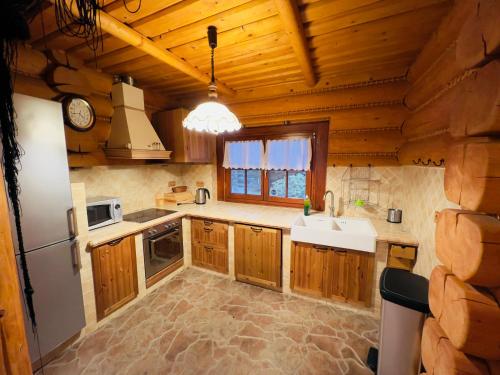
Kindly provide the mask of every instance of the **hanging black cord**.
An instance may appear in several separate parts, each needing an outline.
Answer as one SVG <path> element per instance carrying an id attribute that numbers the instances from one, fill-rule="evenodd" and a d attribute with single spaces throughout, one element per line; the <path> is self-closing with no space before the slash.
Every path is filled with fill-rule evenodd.
<path id="1" fill-rule="evenodd" d="M 214 49 L 212 46 L 211 51 L 211 84 L 215 84 L 214 64 Z"/>

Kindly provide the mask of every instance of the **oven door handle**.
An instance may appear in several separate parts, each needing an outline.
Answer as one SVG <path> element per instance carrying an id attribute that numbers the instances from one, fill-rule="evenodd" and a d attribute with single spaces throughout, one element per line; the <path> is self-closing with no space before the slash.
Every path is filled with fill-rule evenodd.
<path id="1" fill-rule="evenodd" d="M 155 243 L 169 237 L 179 233 L 179 231 L 180 230 L 176 229 L 174 231 L 166 233 L 166 234 L 155 237 L 151 239 L 149 239 L 150 243 L 154 246 Z"/>

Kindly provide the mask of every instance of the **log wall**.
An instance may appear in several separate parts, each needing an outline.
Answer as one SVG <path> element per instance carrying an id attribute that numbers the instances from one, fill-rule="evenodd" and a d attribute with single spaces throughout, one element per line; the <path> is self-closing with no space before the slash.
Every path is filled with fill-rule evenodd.
<path id="1" fill-rule="evenodd" d="M 401 133 L 402 126 L 409 113 L 403 102 L 404 95 L 409 86 L 403 76 L 381 81 L 362 82 L 350 85 L 343 85 L 331 87 L 320 82 L 316 88 L 302 91 L 280 92 L 274 95 L 271 91 L 267 97 L 250 99 L 238 98 L 233 99 L 228 104 L 244 125 L 248 127 L 268 125 L 285 125 L 284 132 L 287 124 L 297 122 L 329 120 L 329 134 L 328 159 L 330 165 L 351 165 L 356 166 L 379 165 L 398 165 L 396 154 L 405 140 Z"/>
<path id="2" fill-rule="evenodd" d="M 500 17 L 500 2 L 491 0 L 458 0 L 411 67 L 408 74 L 409 86 L 404 102 L 410 113 L 402 128 L 402 135 L 409 140 L 399 150 L 399 161 L 403 164 L 445 165 L 444 189 L 447 199 L 461 206 L 460 210 L 444 210 L 437 216 L 436 235 L 436 250 L 438 258 L 445 265 L 434 268 L 430 279 L 429 298 L 431 310 L 435 318 L 428 319 L 425 325 L 422 340 L 422 360 L 428 374 L 495 374 L 499 372 L 500 350 L 500 279 L 499 275 L 500 263 L 500 133 L 499 105 L 500 101 L 500 62 L 498 58 L 500 39 L 498 24 Z"/>
<path id="3" fill-rule="evenodd" d="M 455 2 L 454 6 L 422 51 L 408 72 L 409 89 L 405 95 L 404 102 L 410 113 L 402 128 L 402 134 L 409 141 L 400 148 L 399 159 L 402 164 L 439 164 L 445 161 L 448 151 L 448 146 L 453 143 L 451 137 L 455 140 L 469 136 L 500 136 L 499 104 L 500 100 L 500 64 L 497 58 L 500 41 L 496 26 L 500 15 L 500 2 L 492 0 L 463 0 Z"/>
<path id="4" fill-rule="evenodd" d="M 94 107 L 96 114 L 96 124 L 92 129 L 86 132 L 78 132 L 65 125 L 65 133 L 70 167 L 75 167 L 114 164 L 118 162 L 105 157 L 103 150 L 110 134 L 113 109 L 111 101 L 112 76 L 86 66 L 79 60 L 59 50 L 50 50 L 43 52 L 33 49 L 27 45 L 20 45 L 15 70 L 14 86 L 15 92 L 51 100 L 59 101 L 67 94 L 73 94 L 82 96 L 88 99 Z M 176 104 L 164 96 L 157 95 L 147 89 L 144 93 L 146 112 L 149 116 L 154 112 Z M 141 161 L 132 161 L 132 163 L 144 163 Z M 127 161 L 119 161 L 119 163 L 131 163 Z"/>

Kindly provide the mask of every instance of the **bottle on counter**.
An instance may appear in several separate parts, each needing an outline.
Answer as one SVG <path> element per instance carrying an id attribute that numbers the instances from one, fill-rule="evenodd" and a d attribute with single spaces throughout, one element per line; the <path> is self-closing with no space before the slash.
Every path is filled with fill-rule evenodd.
<path id="1" fill-rule="evenodd" d="M 306 196 L 304 200 L 304 216 L 308 216 L 310 215 L 310 211 L 311 203 L 310 198 L 306 195 Z"/>

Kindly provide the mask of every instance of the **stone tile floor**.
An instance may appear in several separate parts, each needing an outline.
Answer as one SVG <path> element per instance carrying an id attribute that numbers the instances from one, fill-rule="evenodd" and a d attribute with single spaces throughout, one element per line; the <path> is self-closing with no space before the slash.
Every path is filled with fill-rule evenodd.
<path id="1" fill-rule="evenodd" d="M 378 335 L 378 320 L 350 311 L 228 280 L 195 269 L 189 268 L 129 308 L 125 312 L 74 344 L 46 367 L 45 375 L 110 374 L 133 375 L 176 374 L 266 374 L 373 374 L 364 365 L 368 348 L 376 344 Z"/>

